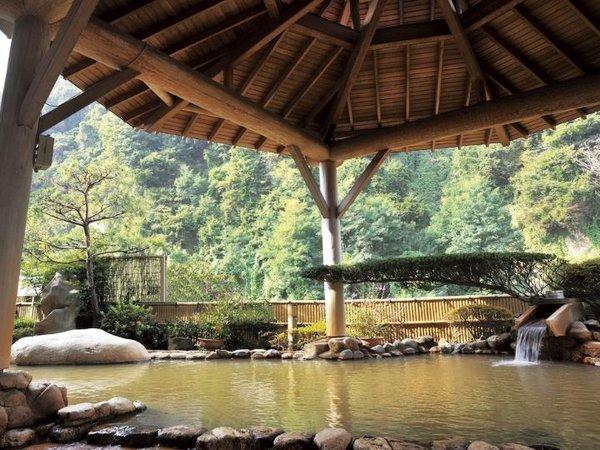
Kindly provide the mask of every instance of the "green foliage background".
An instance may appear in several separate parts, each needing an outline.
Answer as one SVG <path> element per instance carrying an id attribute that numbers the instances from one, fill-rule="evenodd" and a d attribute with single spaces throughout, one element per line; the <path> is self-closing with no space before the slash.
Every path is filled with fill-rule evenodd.
<path id="1" fill-rule="evenodd" d="M 170 264 L 188 268 L 187 279 L 227 280 L 246 299 L 322 299 L 322 284 L 301 278 L 301 270 L 321 262 L 320 218 L 299 174 L 290 158 L 177 137 L 136 131 L 95 104 L 51 130 L 56 141 L 54 167 L 34 177 L 34 191 L 52 190 L 54 177 L 61 177 L 61 165 L 80 167 L 109 166 L 128 195 L 128 215 L 94 228 L 96 253 L 115 248 L 142 248 L 153 254 L 168 252 Z M 600 115 L 596 114 L 513 143 L 508 147 L 494 146 L 394 154 L 386 162 L 342 220 L 344 262 L 351 263 L 378 258 L 489 251 L 521 251 L 550 252 L 574 262 L 600 256 L 600 188 L 595 177 L 577 163 L 582 146 L 600 143 Z M 63 261 L 79 259 L 78 251 L 64 252 L 46 246 L 42 255 L 40 241 L 60 245 L 79 239 L 78 230 L 63 226 L 46 217 L 34 194 L 30 209 L 23 274 L 35 275 L 45 257 Z M 346 162 L 339 168 L 340 196 L 344 195 L 370 160 L 360 159 Z M 48 104 L 57 105 L 76 94 L 76 90 L 65 82 L 58 84 Z M 377 287 L 379 295 L 418 295 L 395 286 Z M 455 287 L 443 287 L 427 294 L 456 294 L 466 292 Z M 351 287 L 353 297 L 369 295 L 371 287 Z"/>

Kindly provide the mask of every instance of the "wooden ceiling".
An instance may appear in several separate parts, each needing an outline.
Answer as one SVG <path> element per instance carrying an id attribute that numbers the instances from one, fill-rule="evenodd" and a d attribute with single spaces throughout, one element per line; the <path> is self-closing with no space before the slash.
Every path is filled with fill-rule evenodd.
<path id="1" fill-rule="evenodd" d="M 600 72 L 600 0 L 454 0 L 374 0 L 100 0 L 95 12 L 95 18 L 205 75 L 329 145 L 377 129 L 384 129 L 461 110 L 468 106 L 512 96 L 556 83 Z M 136 78 L 137 72 L 119 71 L 74 52 L 69 58 L 62 75 L 84 91 L 104 81 L 110 88 L 98 101 L 134 127 L 273 152 L 287 152 L 282 142 L 267 138 L 255 130 L 245 128 L 220 115 L 180 99 L 163 86 L 147 84 Z M 490 128 L 446 135 L 438 139 L 391 147 L 393 152 L 507 142 L 598 110 L 598 104 L 581 108 L 548 114 Z"/>

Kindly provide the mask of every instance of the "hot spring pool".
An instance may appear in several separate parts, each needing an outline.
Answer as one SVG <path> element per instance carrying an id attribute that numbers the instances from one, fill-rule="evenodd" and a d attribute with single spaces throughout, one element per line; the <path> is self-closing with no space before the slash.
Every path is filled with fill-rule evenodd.
<path id="1" fill-rule="evenodd" d="M 226 425 L 240 428 L 256 425 L 278 426 L 288 431 L 298 430 L 317 431 L 325 427 L 343 427 L 355 435 L 368 434 L 397 437 L 418 441 L 456 436 L 493 442 L 548 443 L 567 449 L 598 449 L 600 398 L 600 372 L 598 368 L 570 363 L 543 363 L 533 366 L 493 366 L 504 358 L 473 356 L 449 356 L 441 355 L 349 362 L 306 361 L 160 361 L 143 364 L 76 367 L 25 367 L 37 381 L 45 380 L 68 386 L 70 404 L 85 401 L 101 401 L 117 395 L 144 401 L 149 410 L 131 421 L 137 424 L 165 426 L 180 424 L 199 424 L 208 428 Z"/>

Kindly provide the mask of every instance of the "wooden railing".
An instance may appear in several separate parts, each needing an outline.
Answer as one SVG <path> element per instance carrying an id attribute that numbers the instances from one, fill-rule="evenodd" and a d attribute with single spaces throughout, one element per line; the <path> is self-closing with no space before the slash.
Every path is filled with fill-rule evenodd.
<path id="1" fill-rule="evenodd" d="M 492 296 L 463 296 L 377 300 L 346 300 L 347 309 L 360 306 L 368 302 L 373 306 L 379 322 L 390 325 L 386 338 L 390 340 L 407 337 L 430 335 L 438 339 L 443 338 L 456 341 L 469 339 L 464 331 L 450 326 L 447 317 L 450 311 L 461 306 L 472 304 L 487 304 L 505 308 L 517 317 L 527 308 L 527 303 L 513 297 L 502 295 Z M 324 301 L 270 301 L 274 323 L 281 324 L 288 324 L 288 304 L 292 304 L 299 325 L 306 325 L 325 319 Z M 209 320 L 214 303 L 168 303 L 158 302 L 143 304 L 151 307 L 157 320 L 161 322 L 182 320 L 194 318 Z M 38 307 L 27 304 L 17 304 L 17 317 L 29 317 L 37 321 L 43 317 Z M 245 303 L 245 307 L 252 308 L 257 303 Z"/>

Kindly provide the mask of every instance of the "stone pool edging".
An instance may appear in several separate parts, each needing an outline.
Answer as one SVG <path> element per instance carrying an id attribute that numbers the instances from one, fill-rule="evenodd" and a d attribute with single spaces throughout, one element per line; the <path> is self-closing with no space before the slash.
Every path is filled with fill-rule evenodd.
<path id="1" fill-rule="evenodd" d="M 389 437 L 361 436 L 355 438 L 347 431 L 341 428 L 325 428 L 317 433 L 297 431 L 286 432 L 278 428 L 257 426 L 246 429 L 237 429 L 224 426 L 208 430 L 201 427 L 187 426 L 176 426 L 165 428 L 146 426 L 135 427 L 124 425 L 103 425 L 92 429 L 83 441 L 90 445 L 141 448 L 160 446 L 181 449 L 194 448 L 200 450 L 376 450 L 561 450 L 557 447 L 541 444 L 534 444 L 530 446 L 514 443 L 507 443 L 495 445 L 482 441 L 470 441 L 460 437 L 434 440 L 426 443 L 413 442 Z"/>
<path id="2" fill-rule="evenodd" d="M 399 357 L 424 354 L 455 354 L 500 355 L 509 356 L 514 354 L 516 346 L 515 334 L 507 332 L 497 335 L 493 335 L 484 340 L 476 340 L 465 343 L 451 343 L 442 338 L 438 343 L 430 336 L 422 336 L 412 339 L 397 340 L 392 343 L 388 342 L 381 345 L 370 346 L 366 341 L 351 337 L 322 339 L 310 343 L 301 351 L 282 351 L 274 349 L 239 349 L 231 351 L 222 349 L 210 351 L 200 350 L 149 350 L 151 360 L 181 360 L 194 361 L 235 359 L 272 360 L 276 359 L 305 361 L 312 360 L 337 360 L 344 361 L 362 359 L 375 359 Z M 584 322 L 573 322 L 565 337 L 545 337 L 542 351 L 545 359 L 577 362 L 600 367 L 600 323 L 597 319 Z"/>
<path id="3" fill-rule="evenodd" d="M 36 442 L 48 440 L 59 443 L 80 441 L 94 425 L 144 411 L 147 407 L 140 401 L 133 401 L 120 397 L 115 397 L 103 402 L 93 403 L 82 403 L 68 406 L 67 389 L 52 383 L 33 382 L 31 374 L 24 371 L 0 371 L 0 448 L 18 448 Z"/>

